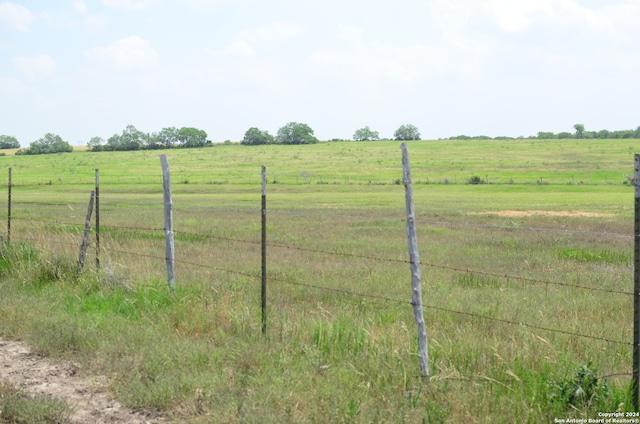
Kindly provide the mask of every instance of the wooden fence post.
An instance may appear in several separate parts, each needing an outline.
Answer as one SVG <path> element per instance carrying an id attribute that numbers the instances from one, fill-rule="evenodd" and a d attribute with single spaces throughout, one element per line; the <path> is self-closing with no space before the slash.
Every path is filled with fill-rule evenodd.
<path id="1" fill-rule="evenodd" d="M 89 235 L 91 228 L 91 219 L 95 197 L 95 191 L 92 189 L 85 222 L 85 228 L 83 233 L 83 237 L 80 249 L 76 271 L 78 275 L 83 269 L 86 257 L 86 250 L 89 244 Z"/>
<path id="2" fill-rule="evenodd" d="M 412 298 L 411 303 L 413 307 L 414 315 L 414 319 L 416 323 L 418 335 L 418 352 L 421 376 L 428 381 L 430 375 L 428 359 L 428 342 L 425 324 L 423 314 L 420 262 L 417 239 L 412 189 L 410 171 L 409 158 L 406 143 L 402 143 L 403 182 L 405 187 L 406 209 L 407 216 L 406 229 L 410 260 L 410 265 L 412 277 Z"/>
<path id="3" fill-rule="evenodd" d="M 100 219 L 99 196 L 99 169 L 95 168 L 95 213 L 96 251 L 96 268 L 100 270 Z"/>
<path id="4" fill-rule="evenodd" d="M 262 270 L 261 268 L 262 276 L 261 296 L 262 304 L 262 333 L 266 335 L 266 328 L 267 314 L 266 310 L 267 280 L 266 274 L 267 270 L 266 255 L 266 167 L 262 166 L 261 170 L 262 190 L 261 202 L 262 218 L 262 251 Z"/>
<path id="5" fill-rule="evenodd" d="M 639 411 L 640 387 L 640 154 L 635 154 L 634 167 L 634 178 L 633 182 L 634 186 L 634 293 L 633 334 L 633 353 L 632 376 L 632 391 L 633 407 L 635 411 Z"/>
<path id="6" fill-rule="evenodd" d="M 7 230 L 7 242 L 10 243 L 11 235 L 11 218 L 12 196 L 12 168 L 8 168 L 8 207 Z"/>
<path id="7" fill-rule="evenodd" d="M 162 154 L 160 157 L 163 175 L 164 210 L 164 222 L 165 238 L 166 254 L 165 258 L 167 277 L 167 283 L 172 292 L 175 292 L 175 279 L 174 275 L 175 253 L 172 210 L 172 201 L 169 164 L 166 155 Z"/>

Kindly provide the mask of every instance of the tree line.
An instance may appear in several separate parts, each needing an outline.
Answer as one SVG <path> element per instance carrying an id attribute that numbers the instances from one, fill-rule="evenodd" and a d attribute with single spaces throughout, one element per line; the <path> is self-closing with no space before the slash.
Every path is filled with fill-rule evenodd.
<path id="1" fill-rule="evenodd" d="M 112 151 L 145 150 L 176 148 L 190 148 L 203 147 L 213 144 L 207 137 L 207 132 L 196 128 L 188 127 L 177 128 L 173 127 L 163 128 L 160 132 L 148 133 L 138 130 L 134 125 L 129 125 L 119 134 L 115 134 L 106 140 L 100 137 L 92 137 L 87 144 L 88 151 Z M 72 152 L 74 148 L 57 134 L 47 133 L 41 138 L 30 143 L 29 148 L 21 148 L 18 140 L 14 136 L 0 135 L 0 149 L 9 149 L 18 148 L 15 155 L 31 155 L 55 153 Z"/>
<path id="2" fill-rule="evenodd" d="M 115 134 L 107 139 L 106 141 L 100 137 L 94 137 L 86 144 L 89 151 L 116 151 L 139 150 L 152 150 L 174 148 L 192 148 L 203 147 L 213 144 L 207 137 L 207 133 L 203 130 L 191 127 L 185 127 L 179 128 L 171 127 L 163 128 L 160 132 L 146 133 L 138 129 L 132 125 L 127 125 L 121 134 Z"/>
<path id="3" fill-rule="evenodd" d="M 597 131 L 586 131 L 584 124 L 575 124 L 573 127 L 574 131 L 570 132 L 566 131 L 555 133 L 542 131 L 533 136 L 526 137 L 522 136 L 517 138 L 504 136 L 492 137 L 482 135 L 476 136 L 470 136 L 462 135 L 446 138 L 449 140 L 496 140 L 531 139 L 615 139 L 640 138 L 640 125 L 635 129 L 610 131 L 605 129 Z"/>
<path id="4" fill-rule="evenodd" d="M 279 129 L 276 136 L 269 134 L 269 132 L 255 127 L 249 128 L 242 139 L 241 144 L 246 145 L 286 144 L 308 144 L 317 143 L 318 139 L 314 135 L 314 131 L 307 124 L 294 122 L 290 122 Z M 394 134 L 395 140 L 420 140 L 420 134 L 417 128 L 411 124 L 400 125 Z M 367 141 L 380 140 L 379 133 L 366 126 L 355 131 L 353 136 L 353 140 L 358 141 Z M 345 141 L 341 139 L 333 139 L 330 141 Z"/>
<path id="5" fill-rule="evenodd" d="M 89 151 L 115 151 L 205 147 L 212 145 L 212 141 L 207 139 L 206 131 L 191 127 L 167 127 L 158 132 L 148 133 L 138 130 L 134 125 L 128 125 L 120 134 L 115 134 L 106 140 L 100 137 L 92 137 L 86 145 Z M 254 127 L 249 128 L 240 142 L 244 145 L 257 145 L 278 144 L 289 145 L 318 143 L 313 130 L 309 125 L 302 123 L 290 122 L 278 130 L 275 136 L 264 130 Z M 635 130 L 597 131 L 586 131 L 584 124 L 575 124 L 572 132 L 539 132 L 534 136 L 509 137 L 505 136 L 491 137 L 482 135 L 476 136 L 458 135 L 444 140 L 503 140 L 528 139 L 607 139 L 640 138 L 640 125 Z M 20 144 L 14 136 L 0 135 L 0 149 L 12 149 L 17 148 L 16 155 L 29 155 L 68 152 L 74 151 L 72 146 L 56 134 L 48 133 L 41 138 L 30 143 L 29 148 L 20 148 Z M 403 124 L 394 133 L 394 140 L 420 140 L 420 132 L 413 124 Z M 352 139 L 356 141 L 368 141 L 381 140 L 378 132 L 367 126 L 355 130 Z M 329 141 L 347 141 L 342 139 L 333 139 Z"/>

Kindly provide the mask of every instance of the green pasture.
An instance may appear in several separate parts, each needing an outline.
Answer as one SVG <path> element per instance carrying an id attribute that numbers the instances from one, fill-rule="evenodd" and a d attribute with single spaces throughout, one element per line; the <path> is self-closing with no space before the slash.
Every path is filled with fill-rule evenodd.
<path id="1" fill-rule="evenodd" d="M 556 418 L 598 418 L 598 412 L 630 411 L 629 386 L 631 369 L 633 258 L 633 154 L 640 149 L 640 140 L 409 141 L 432 377 L 428 383 L 419 377 L 405 226 L 405 198 L 398 141 L 326 143 L 300 146 L 218 145 L 205 149 L 131 152 L 77 152 L 53 156 L 0 156 L 0 176 L 13 169 L 11 243 L 4 245 L 0 257 L 0 335 L 26 340 L 44 354 L 79 362 L 84 373 L 110 376 L 112 394 L 126 405 L 158 411 L 179 422 L 481 422 L 552 422 Z M 162 183 L 159 154 L 167 154 L 171 168 L 176 247 L 176 293 L 172 295 L 165 285 Z M 96 263 L 95 238 L 83 274 L 75 275 L 75 261 L 96 168 L 100 171 L 100 268 Z M 267 166 L 268 332 L 260 334 L 260 166 Z M 0 204 L 0 222 L 6 222 L 6 200 Z"/>

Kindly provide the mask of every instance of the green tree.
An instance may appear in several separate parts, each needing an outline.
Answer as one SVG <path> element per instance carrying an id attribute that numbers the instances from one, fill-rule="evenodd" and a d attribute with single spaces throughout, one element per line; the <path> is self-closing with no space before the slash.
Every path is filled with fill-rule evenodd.
<path id="1" fill-rule="evenodd" d="M 95 151 L 93 152 L 105 150 L 104 149 L 104 144 L 105 142 L 103 138 L 98 136 L 96 136 L 91 138 L 89 142 L 87 142 L 87 147 L 89 151 Z"/>
<path id="2" fill-rule="evenodd" d="M 51 133 L 47 133 L 41 138 L 30 143 L 30 147 L 21 153 L 29 155 L 58 153 L 65 152 L 72 152 L 73 148 L 69 143 L 65 141 L 59 136 Z"/>
<path id="3" fill-rule="evenodd" d="M 575 138 L 581 139 L 584 138 L 584 132 L 585 128 L 583 124 L 575 124 L 573 128 L 575 129 Z"/>
<path id="4" fill-rule="evenodd" d="M 597 132 L 597 138 L 602 139 L 606 139 L 610 137 L 610 134 L 608 130 L 604 129 Z"/>
<path id="5" fill-rule="evenodd" d="M 177 137 L 180 147 L 191 148 L 199 147 L 203 147 L 210 143 L 207 139 L 207 134 L 205 131 L 190 127 L 181 127 L 177 132 Z"/>
<path id="6" fill-rule="evenodd" d="M 19 148 L 20 144 L 16 138 L 12 136 L 4 135 L 0 135 L 0 149 L 6 149 Z"/>
<path id="7" fill-rule="evenodd" d="M 394 136 L 396 140 L 420 140 L 420 134 L 418 130 L 413 124 L 409 124 L 402 125 L 395 131 Z"/>
<path id="8" fill-rule="evenodd" d="M 254 127 L 248 129 L 245 133 L 241 144 L 246 145 L 259 145 L 270 144 L 274 142 L 274 137 L 267 132 Z"/>
<path id="9" fill-rule="evenodd" d="M 179 142 L 178 133 L 178 129 L 174 127 L 167 127 L 162 129 L 159 133 L 156 134 L 156 138 L 157 144 L 165 148 L 171 148 L 177 146 Z"/>
<path id="10" fill-rule="evenodd" d="M 318 142 L 318 140 L 314 135 L 314 131 L 307 125 L 303 123 L 290 122 L 279 129 L 276 138 L 276 142 L 280 144 L 313 144 Z"/>
<path id="11" fill-rule="evenodd" d="M 378 140 L 380 139 L 378 131 L 374 131 L 369 128 L 369 126 L 364 126 L 366 127 L 356 130 L 353 136 L 353 139 L 357 141 L 361 141 Z"/>
<path id="12" fill-rule="evenodd" d="M 134 125 L 127 125 L 127 126 L 120 135 L 115 134 L 107 140 L 104 150 L 122 151 L 135 150 L 140 150 L 147 144 L 148 138 L 147 134 L 139 130 Z"/>
<path id="13" fill-rule="evenodd" d="M 539 139 L 553 139 L 557 138 L 556 134 L 552 132 L 538 132 L 537 137 Z"/>

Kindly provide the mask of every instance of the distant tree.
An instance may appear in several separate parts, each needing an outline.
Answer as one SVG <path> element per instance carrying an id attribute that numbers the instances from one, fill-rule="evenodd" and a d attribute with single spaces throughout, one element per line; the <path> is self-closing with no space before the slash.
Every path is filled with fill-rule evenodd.
<path id="1" fill-rule="evenodd" d="M 259 145 L 270 144 L 274 142 L 274 137 L 267 132 L 254 127 L 248 129 L 245 133 L 241 144 L 246 145 Z"/>
<path id="2" fill-rule="evenodd" d="M 584 132 L 585 128 L 583 124 L 575 124 L 573 128 L 575 129 L 575 138 L 581 139 L 584 138 Z"/>
<path id="3" fill-rule="evenodd" d="M 361 141 L 378 140 L 380 139 L 378 131 L 374 131 L 369 128 L 369 126 L 364 126 L 366 127 L 356 130 L 353 136 L 353 139 L 357 141 Z"/>
<path id="4" fill-rule="evenodd" d="M 69 143 L 65 141 L 59 136 L 51 133 L 47 133 L 41 138 L 30 143 L 30 147 L 27 149 L 23 149 L 22 154 L 32 155 L 57 153 L 66 152 L 72 152 L 73 148 Z"/>
<path id="5" fill-rule="evenodd" d="M 20 144 L 16 138 L 12 136 L 4 135 L 0 135 L 0 149 L 6 149 L 19 148 Z"/>
<path id="6" fill-rule="evenodd" d="M 142 149 L 149 150 L 155 150 L 165 148 L 162 142 L 160 137 L 160 133 L 155 132 L 153 133 L 149 133 L 145 134 L 145 136 L 143 144 Z"/>
<path id="7" fill-rule="evenodd" d="M 395 132 L 394 136 L 396 140 L 420 140 L 420 134 L 418 130 L 414 125 L 410 124 L 401 125 Z"/>
<path id="8" fill-rule="evenodd" d="M 155 135 L 157 144 L 163 148 L 170 148 L 174 147 L 179 144 L 178 132 L 177 128 L 173 127 L 166 127 L 168 128 L 163 128 L 160 132 Z"/>
<path id="9" fill-rule="evenodd" d="M 605 129 L 604 129 L 597 132 L 597 138 L 601 139 L 605 139 L 609 138 L 609 131 Z"/>
<path id="10" fill-rule="evenodd" d="M 190 148 L 203 147 L 210 143 L 207 139 L 207 133 L 202 130 L 190 127 L 181 127 L 177 132 L 177 137 L 180 147 Z"/>
<path id="11" fill-rule="evenodd" d="M 89 151 L 93 151 L 95 152 L 104 150 L 104 146 L 105 140 L 100 137 L 96 136 L 91 138 L 89 142 L 87 142 L 87 147 Z"/>
<path id="12" fill-rule="evenodd" d="M 557 134 L 557 138 L 560 139 L 567 139 L 572 138 L 572 134 L 568 132 L 561 132 Z"/>
<path id="13" fill-rule="evenodd" d="M 314 131 L 306 124 L 302 123 L 290 122 L 279 129 L 275 141 L 280 144 L 313 144 L 318 142 L 318 140 L 314 135 Z"/>
<path id="14" fill-rule="evenodd" d="M 553 139 L 557 138 L 556 134 L 552 132 L 538 132 L 537 138 L 540 139 Z"/>
<path id="15" fill-rule="evenodd" d="M 633 138 L 634 136 L 634 130 L 620 130 L 615 132 L 618 134 L 617 138 Z"/>
<path id="16" fill-rule="evenodd" d="M 123 151 L 138 150 L 143 148 L 147 143 L 149 136 L 132 125 L 127 125 L 120 136 L 116 134 L 109 138 L 103 150 Z"/>

